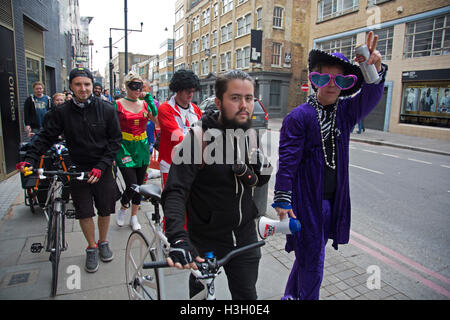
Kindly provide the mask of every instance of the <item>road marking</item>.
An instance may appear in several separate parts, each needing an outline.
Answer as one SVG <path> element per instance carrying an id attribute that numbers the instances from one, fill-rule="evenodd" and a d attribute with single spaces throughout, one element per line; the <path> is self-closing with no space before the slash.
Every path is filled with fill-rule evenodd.
<path id="1" fill-rule="evenodd" d="M 379 171 L 374 170 L 362 167 L 350 164 L 349 165 L 350 167 L 354 167 L 359 169 L 367 171 L 378 174 L 383 175 L 384 175 L 384 173 Z"/>
<path id="2" fill-rule="evenodd" d="M 396 259 L 405 264 L 418 270 L 447 284 L 450 284 L 450 279 L 442 275 L 423 266 L 409 258 L 388 248 L 356 232 L 351 231 L 351 236 L 355 237 L 365 242 Z"/>
<path id="3" fill-rule="evenodd" d="M 411 158 L 408 158 L 409 161 L 417 162 L 420 163 L 429 164 L 431 165 L 432 163 L 430 162 L 419 160 Z"/>
<path id="4" fill-rule="evenodd" d="M 362 151 L 371 153 L 378 154 L 378 152 L 366 149 L 362 149 Z"/>
<path id="5" fill-rule="evenodd" d="M 446 289 L 423 277 L 419 274 L 410 270 L 407 268 L 399 264 L 393 260 L 370 248 L 351 239 L 349 242 L 350 244 L 355 246 L 381 261 L 391 266 L 399 271 L 403 274 L 412 278 L 415 280 L 420 282 L 426 286 L 430 288 L 436 292 L 450 298 L 450 291 L 446 290 Z"/>
<path id="6" fill-rule="evenodd" d="M 450 169 L 450 166 L 445 165 L 441 165 L 441 167 L 448 168 Z"/>
<path id="7" fill-rule="evenodd" d="M 395 158 L 401 158 L 399 156 L 395 155 L 388 154 L 384 153 L 382 153 L 382 155 Z"/>

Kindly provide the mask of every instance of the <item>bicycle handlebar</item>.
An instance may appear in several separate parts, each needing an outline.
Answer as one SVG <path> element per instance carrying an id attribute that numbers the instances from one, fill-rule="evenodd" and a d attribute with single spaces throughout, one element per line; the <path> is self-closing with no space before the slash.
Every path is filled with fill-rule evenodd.
<path id="1" fill-rule="evenodd" d="M 221 259 L 212 264 L 207 263 L 206 266 L 209 271 L 213 271 L 214 269 L 218 269 L 222 266 L 226 264 L 232 258 L 248 250 L 256 248 L 261 247 L 266 244 L 264 240 L 259 241 L 242 247 L 231 251 Z M 154 262 L 144 263 L 143 269 L 156 268 L 163 268 L 170 267 L 166 261 L 158 261 Z M 194 261 L 198 267 L 205 267 L 205 263 L 201 263 Z"/>
<path id="2" fill-rule="evenodd" d="M 29 170 L 25 170 L 29 168 L 25 168 L 24 175 L 26 176 L 34 173 L 39 174 L 40 177 L 44 177 L 59 176 L 71 176 L 76 177 L 77 180 L 88 180 L 89 176 L 89 172 L 83 172 L 65 171 L 61 170 L 51 171 L 47 171 L 41 168 Z"/>

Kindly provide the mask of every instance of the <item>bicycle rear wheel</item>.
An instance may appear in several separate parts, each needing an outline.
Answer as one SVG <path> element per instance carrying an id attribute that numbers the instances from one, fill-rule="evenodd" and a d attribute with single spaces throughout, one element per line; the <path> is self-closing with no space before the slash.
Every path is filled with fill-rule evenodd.
<path id="1" fill-rule="evenodd" d="M 61 218 L 61 214 L 57 213 L 58 212 L 53 212 L 51 219 L 52 219 L 52 228 L 51 235 L 50 240 L 51 238 L 51 251 L 49 260 L 51 261 L 52 265 L 52 278 L 51 295 L 52 297 L 56 296 L 58 279 L 58 275 L 59 265 L 61 250 L 61 232 L 62 228 L 61 223 L 62 222 Z"/>
<path id="2" fill-rule="evenodd" d="M 155 269 L 143 269 L 143 264 L 146 262 L 151 262 L 155 261 L 154 249 L 150 248 L 147 240 L 143 234 L 139 231 L 135 231 L 130 234 L 127 244 L 125 260 L 126 282 L 129 299 L 134 300 L 160 300 L 160 295 L 159 278 Z"/>

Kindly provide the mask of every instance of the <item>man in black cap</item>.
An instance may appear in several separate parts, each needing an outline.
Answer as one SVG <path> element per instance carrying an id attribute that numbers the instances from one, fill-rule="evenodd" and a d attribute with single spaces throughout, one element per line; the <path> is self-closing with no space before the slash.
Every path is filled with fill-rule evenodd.
<path id="1" fill-rule="evenodd" d="M 71 159 L 78 171 L 90 171 L 88 183 L 71 178 L 70 184 L 72 198 L 76 211 L 76 218 L 79 219 L 81 228 L 88 243 L 85 270 L 90 273 L 98 270 L 98 255 L 103 262 L 111 261 L 113 257 L 107 239 L 107 235 L 111 213 L 115 213 L 116 191 L 116 186 L 112 171 L 112 163 L 120 147 L 122 138 L 118 118 L 114 108 L 110 103 L 101 99 L 95 99 L 92 93 L 93 87 L 93 78 L 91 72 L 85 68 L 75 68 L 69 74 L 70 88 L 74 95 L 72 100 L 67 101 L 52 112 L 44 128 L 39 134 L 31 149 L 27 153 L 25 161 L 18 164 L 17 168 L 23 172 L 25 166 L 33 166 L 38 163 L 40 156 L 50 148 L 58 139 L 58 135 L 64 134 Z M 94 203 L 98 214 L 99 241 L 95 242 Z"/>
<path id="2" fill-rule="evenodd" d="M 104 100 L 108 100 L 107 99 L 102 93 L 103 87 L 102 89 L 102 84 L 98 82 L 95 82 L 93 86 L 93 92 L 94 96 L 98 97 Z"/>

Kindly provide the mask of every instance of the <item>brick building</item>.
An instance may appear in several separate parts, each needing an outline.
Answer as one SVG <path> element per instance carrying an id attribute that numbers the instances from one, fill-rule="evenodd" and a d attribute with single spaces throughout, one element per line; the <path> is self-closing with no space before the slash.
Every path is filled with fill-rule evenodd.
<path id="1" fill-rule="evenodd" d="M 310 48 L 314 47 L 329 51 L 341 51 L 349 57 L 354 57 L 354 49 L 357 44 L 363 43 L 368 32 L 372 30 L 379 35 L 378 47 L 389 69 L 383 99 L 376 108 L 365 120 L 365 127 L 409 135 L 450 140 L 450 9 L 449 2 L 445 0 L 423 1 L 396 0 L 316 0 L 311 2 Z"/>
<path id="2" fill-rule="evenodd" d="M 214 93 L 214 83 L 217 75 L 231 69 L 241 69 L 252 75 L 256 81 L 255 95 L 261 99 L 271 117 L 283 116 L 291 109 L 299 104 L 304 98 L 300 90 L 301 83 L 307 80 L 303 62 L 309 35 L 307 22 L 299 29 L 300 22 L 308 21 L 309 1 L 297 0 L 232 0 L 218 1 L 178 0 L 176 6 L 174 33 L 175 69 L 184 68 L 192 69 L 201 78 L 201 90 L 194 99 L 199 102 Z M 259 49 L 252 53 L 252 37 L 254 42 Z"/>

